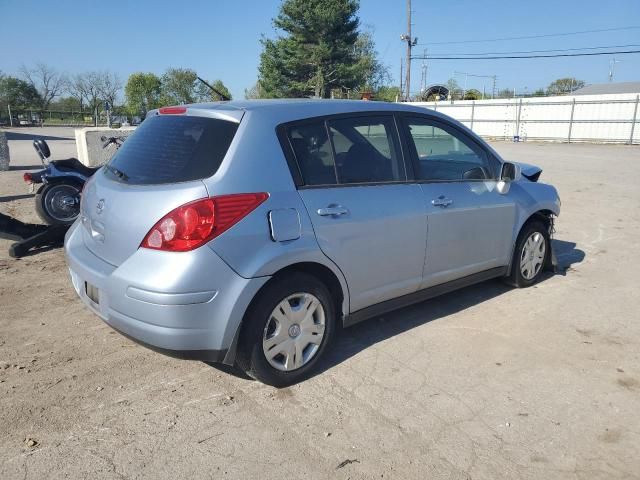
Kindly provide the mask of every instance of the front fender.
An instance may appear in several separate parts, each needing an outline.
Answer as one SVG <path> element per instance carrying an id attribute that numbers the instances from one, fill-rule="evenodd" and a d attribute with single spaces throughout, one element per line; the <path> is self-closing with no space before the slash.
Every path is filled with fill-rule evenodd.
<path id="1" fill-rule="evenodd" d="M 511 184 L 511 193 L 516 196 L 516 218 L 513 232 L 512 243 L 511 260 L 513 257 L 513 251 L 519 234 L 525 223 L 534 215 L 540 212 L 550 212 L 555 216 L 559 216 L 561 205 L 560 199 L 557 190 L 551 185 L 533 182 L 526 180 L 522 180 Z M 509 267 L 509 272 L 511 269 L 511 261 Z"/>

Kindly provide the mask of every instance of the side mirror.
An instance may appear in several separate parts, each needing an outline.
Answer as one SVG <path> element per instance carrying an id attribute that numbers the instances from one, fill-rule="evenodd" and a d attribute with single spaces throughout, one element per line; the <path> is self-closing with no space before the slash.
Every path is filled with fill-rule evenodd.
<path id="1" fill-rule="evenodd" d="M 503 163 L 500 176 L 500 180 L 504 182 L 509 182 L 518 180 L 521 174 L 520 166 L 509 162 Z"/>
<path id="2" fill-rule="evenodd" d="M 502 166 L 500 174 L 500 178 L 496 186 L 497 190 L 500 194 L 507 194 L 510 189 L 510 183 L 519 179 L 521 174 L 521 167 L 513 163 L 505 162 Z"/>

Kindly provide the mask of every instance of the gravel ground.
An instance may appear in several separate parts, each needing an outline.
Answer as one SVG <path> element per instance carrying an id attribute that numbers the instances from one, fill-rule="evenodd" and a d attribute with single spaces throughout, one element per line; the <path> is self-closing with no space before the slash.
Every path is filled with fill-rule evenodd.
<path id="1" fill-rule="evenodd" d="M 11 242 L 0 240 L 0 478 L 184 478 L 493 479 L 497 478 L 586 479 L 640 478 L 640 295 L 638 241 L 640 234 L 640 148 L 627 146 L 495 143 L 495 147 L 507 158 L 543 166 L 542 180 L 554 183 L 561 193 L 563 211 L 558 223 L 555 247 L 566 274 L 550 276 L 532 289 L 513 290 L 494 280 L 374 319 L 342 332 L 322 373 L 298 386 L 277 390 L 201 363 L 176 360 L 146 350 L 111 330 L 76 300 L 60 249 L 46 250 L 20 260 L 11 259 L 6 252 Z M 9 135 L 13 170 L 0 173 L 0 212 L 36 222 L 32 199 L 21 179 L 24 170 L 39 163 L 30 146 L 30 132 L 47 135 L 55 158 L 74 154 L 72 129 L 16 129 Z"/>

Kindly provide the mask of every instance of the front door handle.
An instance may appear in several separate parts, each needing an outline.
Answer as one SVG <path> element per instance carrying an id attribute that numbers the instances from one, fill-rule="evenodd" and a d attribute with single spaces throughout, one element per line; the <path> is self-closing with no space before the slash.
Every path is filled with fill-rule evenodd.
<path id="1" fill-rule="evenodd" d="M 435 206 L 446 207 L 447 207 L 453 203 L 453 200 L 446 198 L 443 194 L 436 199 L 433 199 L 431 203 Z"/>
<path id="2" fill-rule="evenodd" d="M 316 213 L 320 216 L 335 216 L 346 215 L 349 210 L 339 205 L 330 205 L 327 207 L 318 209 Z"/>

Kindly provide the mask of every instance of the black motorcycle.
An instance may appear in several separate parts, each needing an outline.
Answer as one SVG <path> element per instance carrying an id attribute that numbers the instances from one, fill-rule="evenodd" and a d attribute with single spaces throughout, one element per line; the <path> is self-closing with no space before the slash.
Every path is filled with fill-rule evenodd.
<path id="1" fill-rule="evenodd" d="M 33 192 L 36 184 L 42 184 L 36 192 L 35 201 L 36 212 L 43 221 L 50 225 L 71 225 L 79 215 L 80 207 L 80 196 L 85 183 L 102 166 L 94 167 L 87 167 L 75 158 L 60 160 L 49 161 L 50 151 L 48 144 L 42 139 L 33 140 L 33 145 L 45 168 L 37 172 L 28 172 L 23 175 L 24 181 L 31 186 Z M 115 137 L 102 137 L 104 149 L 113 144 L 118 149 L 122 142 L 121 138 Z"/>

